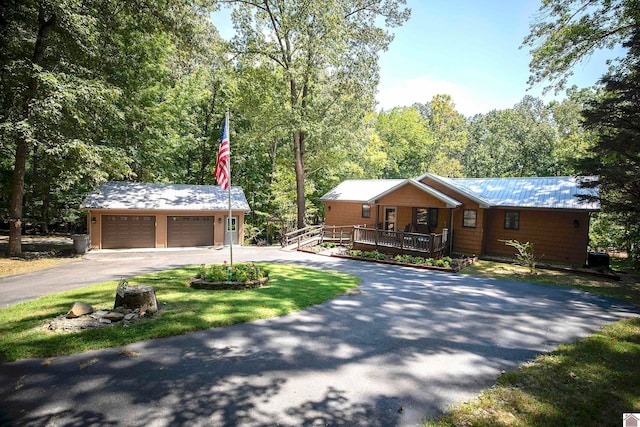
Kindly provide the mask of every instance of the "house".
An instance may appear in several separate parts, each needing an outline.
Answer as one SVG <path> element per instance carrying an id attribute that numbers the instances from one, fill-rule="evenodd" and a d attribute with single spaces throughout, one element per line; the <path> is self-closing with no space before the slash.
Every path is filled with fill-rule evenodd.
<path id="1" fill-rule="evenodd" d="M 441 233 L 447 241 L 451 252 L 469 255 L 514 255 L 514 249 L 505 245 L 501 240 L 514 240 L 533 243 L 536 256 L 546 261 L 558 261 L 575 265 L 584 265 L 587 253 L 590 213 L 599 210 L 599 203 L 582 201 L 577 195 L 595 194 L 594 190 L 580 188 L 579 183 L 582 178 L 565 177 L 513 178 L 446 178 L 428 172 L 415 179 L 353 180 L 344 181 L 321 198 L 325 205 L 325 225 L 359 225 L 380 230 L 428 234 Z"/>
<path id="2" fill-rule="evenodd" d="M 159 184 L 122 182 L 104 182 L 81 203 L 81 209 L 87 210 L 87 228 L 90 235 L 90 245 L 92 249 L 133 248 L 155 248 L 205 246 L 228 244 L 231 237 L 233 244 L 242 243 L 244 216 L 250 209 L 241 187 L 231 187 L 231 219 L 229 219 L 229 192 L 217 186 L 206 185 Z M 232 233 L 224 232 L 227 226 Z"/>

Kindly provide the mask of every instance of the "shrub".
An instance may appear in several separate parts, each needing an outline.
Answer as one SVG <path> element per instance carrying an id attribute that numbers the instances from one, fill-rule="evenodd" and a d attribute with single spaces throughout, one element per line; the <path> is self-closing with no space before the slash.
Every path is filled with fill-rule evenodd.
<path id="1" fill-rule="evenodd" d="M 349 253 L 350 256 L 357 257 L 361 257 L 363 256 L 363 252 L 360 250 L 350 250 Z"/>
<path id="2" fill-rule="evenodd" d="M 225 261 L 223 264 L 201 265 L 198 272 L 198 277 L 204 280 L 212 282 L 232 281 L 245 283 L 251 281 L 261 279 L 269 276 L 269 272 L 262 267 L 253 263 L 243 263 L 235 264 L 231 270 L 231 276 L 229 277 L 229 266 Z"/>
<path id="3" fill-rule="evenodd" d="M 505 245 L 513 247 L 517 250 L 516 257 L 516 263 L 525 267 L 529 268 L 529 272 L 533 275 L 535 272 L 536 265 L 538 261 L 534 254 L 534 249 L 533 244 L 529 242 L 521 243 L 516 240 L 498 240 L 505 243 Z"/>
<path id="4" fill-rule="evenodd" d="M 374 250 L 375 251 L 371 251 L 363 252 L 362 255 L 363 257 L 368 258 L 376 259 L 380 260 L 384 260 L 386 257 L 386 255 Z"/>

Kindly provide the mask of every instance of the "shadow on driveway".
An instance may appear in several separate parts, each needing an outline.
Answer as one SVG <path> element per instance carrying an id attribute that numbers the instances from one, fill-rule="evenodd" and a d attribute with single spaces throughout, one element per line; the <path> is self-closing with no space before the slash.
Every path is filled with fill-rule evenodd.
<path id="1" fill-rule="evenodd" d="M 137 357 L 126 357 L 119 348 L 61 357 L 43 365 L 42 360 L 26 360 L 0 366 L 0 406 L 5 422 L 27 425 L 235 425 L 248 426 L 281 425 L 290 426 L 347 425 L 380 426 L 413 425 L 443 412 L 448 405 L 470 398 L 493 383 L 501 370 L 511 368 L 557 346 L 593 332 L 605 324 L 637 313 L 636 309 L 613 300 L 563 288 L 488 279 L 307 255 L 301 256 L 277 252 L 264 258 L 322 269 L 332 268 L 356 274 L 362 279 L 361 295 L 341 297 L 287 316 L 128 345 L 127 349 L 141 354 Z"/>

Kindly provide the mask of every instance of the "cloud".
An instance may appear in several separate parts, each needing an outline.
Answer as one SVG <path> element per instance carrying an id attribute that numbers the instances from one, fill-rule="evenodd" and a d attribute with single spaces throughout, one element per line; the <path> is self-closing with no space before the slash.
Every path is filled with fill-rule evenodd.
<path id="1" fill-rule="evenodd" d="M 435 94 L 447 94 L 451 96 L 459 112 L 468 117 L 481 113 L 486 113 L 494 109 L 511 108 L 518 99 L 500 102 L 499 106 L 494 99 L 489 99 L 481 94 L 486 88 L 476 91 L 455 83 L 432 79 L 428 75 L 396 81 L 386 86 L 382 80 L 376 96 L 378 109 L 388 110 L 397 106 L 409 106 L 415 103 L 425 103 L 430 101 Z"/>

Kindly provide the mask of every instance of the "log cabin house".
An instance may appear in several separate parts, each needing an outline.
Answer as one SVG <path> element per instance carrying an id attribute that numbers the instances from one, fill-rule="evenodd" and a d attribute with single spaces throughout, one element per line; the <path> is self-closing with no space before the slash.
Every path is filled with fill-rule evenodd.
<path id="1" fill-rule="evenodd" d="M 344 181 L 321 198 L 325 206 L 325 226 L 354 226 L 354 247 L 372 248 L 393 253 L 404 252 L 413 253 L 430 252 L 434 254 L 450 253 L 469 255 L 514 255 L 514 248 L 505 245 L 504 240 L 514 240 L 533 243 L 536 256 L 545 261 L 581 265 L 586 261 L 589 238 L 590 212 L 599 211 L 599 203 L 583 201 L 578 195 L 593 195 L 595 190 L 580 188 L 580 181 L 587 178 L 563 177 L 498 178 L 448 178 L 428 173 L 414 179 L 352 180 Z"/>

